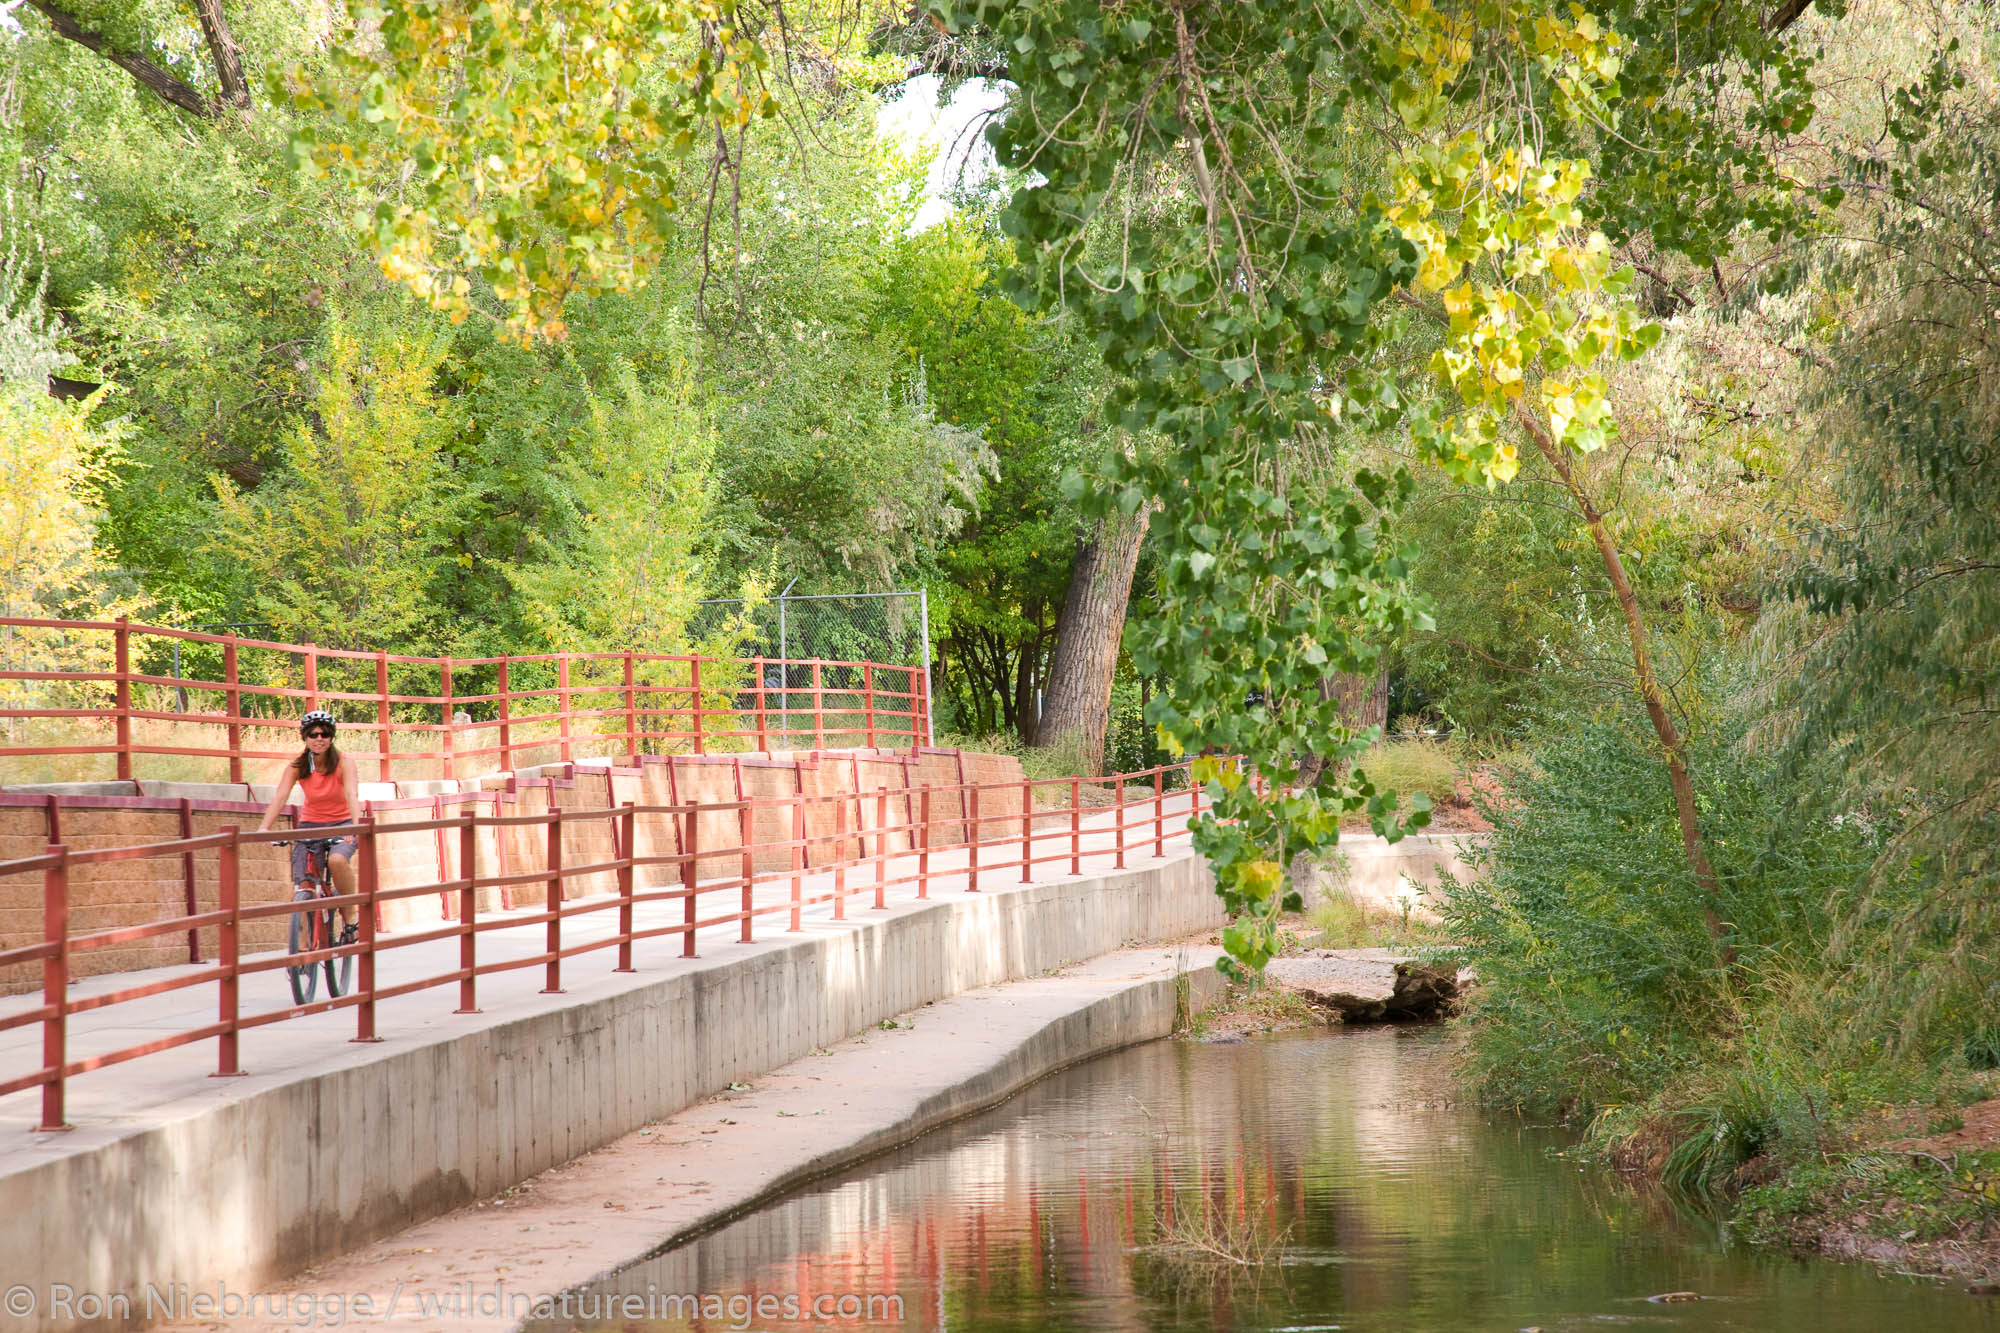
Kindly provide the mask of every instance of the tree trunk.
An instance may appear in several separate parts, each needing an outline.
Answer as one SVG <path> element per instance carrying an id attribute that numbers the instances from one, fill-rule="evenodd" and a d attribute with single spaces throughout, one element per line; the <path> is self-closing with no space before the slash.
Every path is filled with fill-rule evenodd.
<path id="1" fill-rule="evenodd" d="M 1338 672 L 1321 680 L 1319 689 L 1322 699 L 1338 700 L 1342 720 L 1350 729 L 1385 728 L 1388 702 L 1388 676 L 1386 671 L 1379 671 L 1370 677 Z M 1301 788 L 1312 787 L 1326 768 L 1326 757 L 1316 754 L 1307 754 L 1301 757 L 1297 782 Z"/>
<path id="2" fill-rule="evenodd" d="M 1524 411 L 1517 411 L 1518 418 L 1577 504 L 1596 545 L 1625 620 L 1635 666 L 1637 688 L 1666 759 L 1686 856 L 1702 894 L 1706 920 L 1726 968 L 1735 962 L 1735 950 L 1729 939 L 1730 928 L 1721 916 L 1719 884 L 1706 852 L 1705 839 L 1700 826 L 1684 740 L 1672 719 L 1652 665 L 1643 622 L 1634 593 L 1617 550 L 1594 503 L 1575 476 L 1558 447 L 1536 420 Z"/>
<path id="3" fill-rule="evenodd" d="M 1111 690 L 1134 571 L 1150 517 L 1150 509 L 1132 516 L 1114 515 L 1101 521 L 1087 539 L 1081 540 L 1056 632 L 1056 642 L 1048 670 L 1045 711 L 1033 737 L 1037 746 L 1069 749 L 1082 771 L 1094 775 L 1102 770 Z"/>
<path id="4" fill-rule="evenodd" d="M 224 102 L 246 112 L 251 106 L 251 97 L 242 66 L 241 50 L 236 42 L 223 14 L 220 0 L 195 0 L 198 15 L 217 75 Z"/>
<path id="5" fill-rule="evenodd" d="M 1352 729 L 1386 728 L 1388 700 L 1388 676 L 1386 671 L 1379 671 L 1369 677 L 1337 672 L 1330 680 L 1330 697 L 1338 700 L 1343 719 Z"/>
<path id="6" fill-rule="evenodd" d="M 1025 744 L 1033 744 L 1038 720 L 1036 697 L 1040 683 L 1037 672 L 1039 657 L 1038 647 L 1034 640 L 1025 640 L 1016 645 L 1016 652 L 1012 720 L 1017 734 Z"/>

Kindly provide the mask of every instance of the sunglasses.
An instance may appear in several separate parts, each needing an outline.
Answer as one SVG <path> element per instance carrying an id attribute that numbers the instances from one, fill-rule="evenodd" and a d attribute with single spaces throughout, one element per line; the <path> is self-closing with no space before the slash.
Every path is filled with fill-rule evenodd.
<path id="1" fill-rule="evenodd" d="M 321 739 L 325 739 L 329 740 L 333 738 L 333 733 L 329 731 L 319 730 L 316 730 L 305 733 L 306 740 Z"/>

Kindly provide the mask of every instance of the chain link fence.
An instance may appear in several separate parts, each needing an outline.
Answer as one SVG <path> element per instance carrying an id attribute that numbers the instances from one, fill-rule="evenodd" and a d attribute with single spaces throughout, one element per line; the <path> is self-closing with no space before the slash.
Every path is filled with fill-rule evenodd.
<path id="1" fill-rule="evenodd" d="M 921 667 L 926 700 L 930 697 L 931 664 L 927 590 L 919 589 L 874 593 L 793 595 L 789 591 L 746 607 L 741 599 L 703 600 L 689 626 L 689 637 L 697 641 L 724 628 L 739 616 L 748 620 L 754 632 L 737 651 L 745 657 L 758 656 L 792 660 L 790 668 L 767 663 L 763 685 L 778 711 L 813 708 L 813 669 L 805 661 L 899 663 Z M 821 689 L 832 691 L 860 690 L 862 683 L 856 668 L 829 666 L 822 669 Z M 926 744 L 935 742 L 928 716 L 924 719 Z"/>

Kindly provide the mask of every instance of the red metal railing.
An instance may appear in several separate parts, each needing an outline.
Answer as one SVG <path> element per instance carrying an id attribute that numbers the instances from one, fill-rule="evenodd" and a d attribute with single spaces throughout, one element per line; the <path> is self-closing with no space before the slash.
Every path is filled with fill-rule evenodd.
<path id="1" fill-rule="evenodd" d="M 354 1009 L 356 1041 L 375 1041 L 380 1003 L 436 987 L 457 986 L 458 1012 L 476 1011 L 479 978 L 514 969 L 542 968 L 545 994 L 561 991 L 566 959 L 613 949 L 615 972 L 636 971 L 635 945 L 677 939 L 682 957 L 695 957 L 697 931 L 737 923 L 737 940 L 752 943 L 757 919 L 779 915 L 796 932 L 806 908 L 826 903 L 834 919 L 845 919 L 851 898 L 867 893 L 875 910 L 887 907 L 889 890 L 912 885 L 919 900 L 941 887 L 977 892 L 1011 870 L 1028 883 L 1038 867 L 1055 865 L 1072 877 L 1103 857 L 1123 869 L 1132 854 L 1162 856 L 1203 806 L 1200 787 L 1184 786 L 1186 763 L 1111 778 L 1116 796 L 1110 805 L 1084 805 L 1085 778 L 968 783 L 721 802 L 482 815 L 383 825 L 368 817 L 348 831 L 359 837 L 357 892 L 318 905 L 357 906 L 361 930 L 356 943 L 305 954 L 242 955 L 243 924 L 293 912 L 290 900 L 245 906 L 239 893 L 241 849 L 298 835 L 292 831 L 246 832 L 232 826 L 211 835 L 137 847 L 76 851 L 55 842 L 42 855 L 0 863 L 0 876 L 43 875 L 43 939 L 0 953 L 0 968 L 41 963 L 42 1004 L 0 1017 L 0 1032 L 39 1023 L 43 1033 L 41 1066 L 0 1083 L 0 1096 L 42 1088 L 41 1129 L 65 1129 L 65 1081 L 88 1072 L 213 1038 L 218 1042 L 217 1075 L 241 1074 L 238 1040 L 243 1031 L 333 1009 Z M 211 850 L 217 854 L 218 906 L 121 928 L 73 934 L 69 926 L 69 877 L 78 866 L 147 858 L 184 857 Z M 209 983 L 217 987 L 216 1021 L 85 1058 L 70 1058 L 69 1016 Z M 70 997 L 71 959 L 80 952 L 213 928 L 219 935 L 215 964 L 103 993 Z M 381 837 L 432 831 L 458 840 L 457 879 L 390 889 L 381 887 Z M 344 955 L 357 958 L 355 989 L 343 997 L 245 1012 L 246 997 L 259 992 L 289 1000 L 279 969 Z M 478 830 L 540 825 L 546 829 L 547 864 L 515 873 L 480 873 Z M 378 932 L 383 903 L 428 894 L 455 901 L 455 919 L 391 935 Z M 377 962 L 395 951 L 456 938 L 456 965 L 439 973 L 383 980 Z M 612 832 L 612 858 L 573 866 L 562 857 L 565 824 L 606 821 Z M 479 940 L 487 931 L 544 925 L 544 949 L 533 956 L 481 957 Z M 481 914 L 480 889 L 540 891 L 539 907 Z M 702 819 L 736 814 L 736 843 L 707 851 L 701 845 Z M 636 855 L 640 819 L 671 835 L 673 854 Z M 565 922 L 610 913 L 612 932 L 596 938 L 565 937 Z M 785 839 L 755 841 L 758 810 L 789 812 Z M 578 878 L 613 875 L 615 891 L 579 900 L 566 891 Z M 808 836 L 812 808 L 832 806 L 832 831 Z M 638 908 L 677 902 L 681 912 L 640 922 Z M 757 870 L 758 851 L 783 852 L 785 868 Z M 1059 804 L 1036 805 L 1037 790 L 1056 794 Z M 812 863 L 830 843 L 834 857 Z"/>
<path id="2" fill-rule="evenodd" d="M 910 746 L 928 738 L 930 702 L 921 666 L 814 659 L 733 659 L 631 652 L 531 654 L 483 658 L 428 658 L 274 642 L 127 623 L 0 617 L 0 679 L 70 696 L 65 707 L 43 699 L 0 709 L 8 728 L 0 757 L 113 755 L 116 779 L 133 780 L 137 755 L 204 761 L 242 783 L 244 760 L 279 759 L 294 754 L 297 716 L 324 707 L 340 718 L 344 751 L 375 766 L 375 778 L 460 776 L 585 755 Z M 36 655 L 36 634 L 63 639 L 67 657 L 86 652 L 109 664 L 110 670 L 70 671 L 21 667 Z M 13 730 L 25 722 L 59 733 L 18 745 Z M 425 738 L 421 750 L 391 750 L 392 733 Z"/>

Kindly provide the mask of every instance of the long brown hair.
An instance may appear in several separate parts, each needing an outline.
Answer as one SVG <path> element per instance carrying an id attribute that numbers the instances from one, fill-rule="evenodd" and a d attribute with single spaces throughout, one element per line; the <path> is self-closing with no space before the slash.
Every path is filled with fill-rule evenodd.
<path id="1" fill-rule="evenodd" d="M 295 778 L 302 781 L 313 773 L 313 756 L 308 746 L 292 764 Z M 324 757 L 324 767 L 319 770 L 324 774 L 330 774 L 338 771 L 341 760 L 341 755 L 336 745 L 330 743 Z"/>

